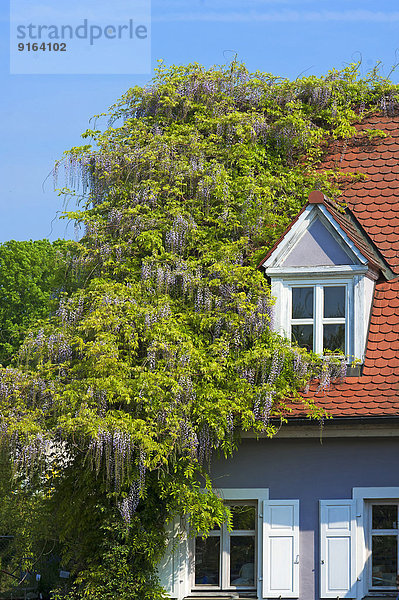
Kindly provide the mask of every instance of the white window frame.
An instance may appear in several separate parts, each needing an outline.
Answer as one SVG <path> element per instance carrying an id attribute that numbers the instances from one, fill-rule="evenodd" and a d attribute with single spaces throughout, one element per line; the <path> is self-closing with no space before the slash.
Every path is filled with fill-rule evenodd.
<path id="1" fill-rule="evenodd" d="M 339 282 L 330 280 L 325 282 L 321 281 L 313 282 L 307 282 L 289 283 L 289 311 L 288 316 L 290 321 L 289 330 L 290 339 L 292 340 L 292 326 L 297 325 L 308 324 L 313 326 L 313 351 L 318 354 L 323 354 L 323 326 L 329 324 L 345 324 L 345 343 L 344 354 L 350 355 L 352 349 L 350 343 L 352 338 L 350 328 L 353 318 L 349 318 L 353 310 L 353 287 L 350 281 L 346 280 Z M 324 317 L 324 289 L 328 287 L 344 287 L 345 293 L 345 318 L 338 317 L 328 318 Z M 292 292 L 293 288 L 309 288 L 313 289 L 313 318 L 308 318 L 294 319 L 292 316 Z"/>
<path id="2" fill-rule="evenodd" d="M 371 588 L 371 551 L 370 540 L 371 536 L 370 521 L 371 505 L 382 503 L 399 503 L 399 487 L 366 487 L 364 488 L 353 488 L 352 498 L 356 501 L 357 512 L 356 510 L 357 530 L 356 540 L 357 552 L 357 578 L 359 582 L 357 600 L 361 600 L 366 595 L 370 592 L 376 592 L 381 591 L 381 593 L 394 590 L 394 588 Z"/>
<path id="3" fill-rule="evenodd" d="M 225 502 L 227 506 L 238 505 L 255 507 L 255 525 L 253 530 L 235 530 L 229 531 L 226 523 L 222 524 L 219 530 L 213 530 L 208 533 L 208 537 L 216 537 L 220 539 L 220 550 L 219 569 L 220 585 L 195 584 L 195 579 L 192 591 L 237 591 L 235 590 L 255 591 L 256 587 L 257 541 L 260 534 L 258 520 L 258 504 L 256 500 L 234 500 Z M 234 585 L 230 582 L 231 540 L 231 536 L 254 536 L 254 584 L 241 586 Z M 195 560 L 195 551 L 194 553 L 194 562 Z M 194 572 L 195 570 L 195 561 L 194 563 Z"/>
<path id="4" fill-rule="evenodd" d="M 373 534 L 384 535 L 395 535 L 397 539 L 397 553 L 398 567 L 399 565 L 399 531 L 398 527 L 394 530 L 372 530 L 372 507 L 375 505 L 396 505 L 398 512 L 399 510 L 399 499 L 387 499 L 376 499 L 368 501 L 365 506 L 366 512 L 366 519 L 367 527 L 366 525 L 367 537 L 366 541 L 367 553 L 367 579 L 369 592 L 378 592 L 397 591 L 396 586 L 372 586 L 372 538 Z"/>
<path id="5" fill-rule="evenodd" d="M 346 323 L 346 354 L 350 363 L 354 357 L 363 363 L 369 322 L 369 312 L 370 306 L 367 297 L 372 291 L 374 284 L 366 277 L 352 274 L 329 276 L 318 276 L 316 272 L 313 276 L 281 277 L 271 279 L 271 294 L 276 299 L 274 307 L 274 318 L 273 329 L 282 336 L 291 339 L 292 291 L 292 287 L 337 286 L 346 286 L 347 292 Z"/>
<path id="6" fill-rule="evenodd" d="M 379 274 L 369 266 L 367 260 L 334 219 L 327 209 L 322 204 L 309 204 L 267 259 L 262 266 L 271 282 L 271 294 L 275 299 L 273 323 L 273 329 L 282 336 L 291 339 L 291 311 L 290 288 L 315 285 L 346 285 L 348 290 L 348 309 L 346 313 L 346 339 L 348 362 L 352 362 L 354 358 L 364 363 L 367 335 L 375 283 Z M 304 233 L 317 217 L 324 224 L 336 240 L 353 260 L 355 264 L 320 266 L 313 266 L 306 265 L 297 267 L 283 266 L 285 259 Z"/>
<path id="7" fill-rule="evenodd" d="M 357 277 L 317 278 L 316 277 L 280 279 L 272 281 L 272 295 L 277 297 L 275 308 L 276 320 L 275 329 L 282 335 L 291 340 L 291 324 L 308 322 L 314 325 L 314 351 L 320 355 L 323 351 L 323 324 L 345 322 L 345 353 L 348 357 L 359 356 L 361 340 L 361 332 L 355 327 L 356 315 L 363 307 L 356 306 L 355 295 L 361 296 L 356 292 L 356 285 L 360 285 Z M 292 320 L 292 290 L 296 287 L 314 287 L 314 312 L 313 319 Z M 345 311 L 345 319 L 323 317 L 323 287 L 338 287 L 345 287 L 346 302 Z M 364 322 L 358 324 L 363 326 Z"/>
<path id="8" fill-rule="evenodd" d="M 195 595 L 202 591 L 209 592 L 213 591 L 215 595 L 222 594 L 226 591 L 237 592 L 241 590 L 256 592 L 259 598 L 261 598 L 262 590 L 263 540 L 262 536 L 263 514 L 263 505 L 264 501 L 269 499 L 269 488 L 222 488 L 214 491 L 227 503 L 231 503 L 238 502 L 243 503 L 256 504 L 255 545 L 255 583 L 253 587 L 233 586 L 222 588 L 214 585 L 210 586 L 195 586 L 195 536 L 190 541 L 189 555 L 190 569 L 190 586 L 191 594 Z M 230 576 L 227 571 L 229 568 L 229 556 L 223 560 L 221 565 L 225 572 L 221 573 L 222 577 L 222 581 Z M 222 549 L 222 553 L 227 551 L 226 543 Z"/>

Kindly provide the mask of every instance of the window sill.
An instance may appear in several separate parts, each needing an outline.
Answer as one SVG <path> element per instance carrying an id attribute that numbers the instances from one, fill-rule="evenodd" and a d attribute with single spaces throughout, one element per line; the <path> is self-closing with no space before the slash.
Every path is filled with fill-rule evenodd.
<path id="1" fill-rule="evenodd" d="M 398 591 L 391 591 L 385 590 L 387 591 L 375 591 L 369 592 L 365 597 L 364 595 L 363 600 L 384 600 L 392 598 L 396 599 L 398 595 Z"/>

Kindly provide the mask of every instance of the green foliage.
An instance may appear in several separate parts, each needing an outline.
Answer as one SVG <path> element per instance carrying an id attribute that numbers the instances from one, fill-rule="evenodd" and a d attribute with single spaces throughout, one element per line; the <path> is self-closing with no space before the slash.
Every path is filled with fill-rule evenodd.
<path id="1" fill-rule="evenodd" d="M 57 546 L 57 540 L 56 535 L 52 529 L 53 521 L 49 506 L 45 501 L 49 492 L 49 479 L 43 480 L 37 473 L 31 477 L 29 489 L 23 477 L 13 477 L 11 461 L 4 447 L 0 460 L 0 594 L 8 590 L 36 586 L 35 573 L 44 573 L 49 566 L 48 557 L 53 554 Z M 54 583 L 57 579 L 54 573 L 47 574 L 46 579 Z"/>
<path id="2" fill-rule="evenodd" d="M 65 262 L 65 253 L 70 244 L 61 240 L 51 243 L 45 239 L 37 241 L 10 241 L 0 245 L 0 363 L 8 366 L 13 355 L 19 347 L 30 326 L 39 319 L 48 318 L 52 310 L 56 305 L 54 298 L 61 290 L 66 288 L 67 277 Z"/>
<path id="3" fill-rule="evenodd" d="M 251 74 L 236 61 L 227 67 L 205 69 L 197 64 L 166 69 L 162 64 L 151 87 L 131 89 L 110 111 L 108 128 L 88 131 L 82 136 L 91 143 L 67 152 L 63 162 L 67 169 L 71 194 L 81 194 L 82 210 L 69 214 L 86 232 L 70 259 L 70 271 L 79 274 L 80 287 L 63 296 L 55 315 L 32 330 L 23 343 L 15 367 L 0 371 L 1 430 L 3 443 L 13 457 L 13 472 L 31 482 L 39 466 L 52 482 L 52 491 L 42 497 L 46 512 L 52 506 L 53 525 L 63 546 L 63 559 L 74 574 L 73 590 L 58 591 L 76 598 L 162 598 L 154 570 L 165 546 L 164 524 L 176 514 L 189 519 L 192 530 L 204 532 L 229 518 L 228 511 L 212 490 L 209 468 L 213 452 L 231 456 L 238 444 L 241 430 L 274 433 L 276 421 L 285 420 L 287 397 L 302 402 L 299 392 L 316 375 L 322 387 L 345 366 L 338 357 L 319 358 L 296 347 L 271 332 L 272 302 L 267 281 L 255 266 L 306 201 L 309 191 L 317 187 L 333 197 L 338 193 L 335 174 L 318 169 L 318 162 L 329 141 L 354 134 L 353 121 L 384 102 L 386 107 L 396 104 L 396 89 L 375 72 L 360 80 L 355 65 L 320 78 L 308 77 L 291 82 L 260 73 Z M 310 416 L 322 416 L 311 403 L 305 404 Z"/>

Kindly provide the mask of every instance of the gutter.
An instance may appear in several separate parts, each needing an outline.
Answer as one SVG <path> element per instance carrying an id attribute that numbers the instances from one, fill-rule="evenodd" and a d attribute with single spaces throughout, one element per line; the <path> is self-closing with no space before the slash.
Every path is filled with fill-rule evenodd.
<path id="1" fill-rule="evenodd" d="M 371 415 L 359 416 L 334 416 L 323 421 L 323 428 L 326 428 L 332 425 L 339 424 L 343 425 L 362 424 L 366 425 L 394 423 L 399 423 L 399 414 L 397 415 L 381 415 L 375 416 Z M 282 427 L 304 425 L 316 425 L 320 428 L 320 423 L 314 419 L 297 417 L 287 417 L 287 421 Z M 272 424 L 277 426 L 280 424 L 280 420 L 277 421 L 271 420 Z"/>

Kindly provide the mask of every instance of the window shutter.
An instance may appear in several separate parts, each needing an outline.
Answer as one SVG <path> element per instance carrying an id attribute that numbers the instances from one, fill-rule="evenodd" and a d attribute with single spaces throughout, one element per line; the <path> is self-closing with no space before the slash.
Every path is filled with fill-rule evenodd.
<path id="1" fill-rule="evenodd" d="M 356 574 L 356 500 L 320 500 L 320 532 L 321 536 L 320 545 L 320 574 L 321 598 L 356 598 L 356 589 L 357 585 Z"/>
<path id="2" fill-rule="evenodd" d="M 167 526 L 168 536 L 168 544 L 166 549 L 164 555 L 158 565 L 158 573 L 161 584 L 165 589 L 169 596 L 177 600 L 181 600 L 190 592 L 189 569 L 189 554 L 187 536 L 180 526 L 179 519 L 175 519 Z"/>
<path id="3" fill-rule="evenodd" d="M 263 536 L 263 598 L 299 598 L 299 500 L 265 500 L 264 505 Z"/>

